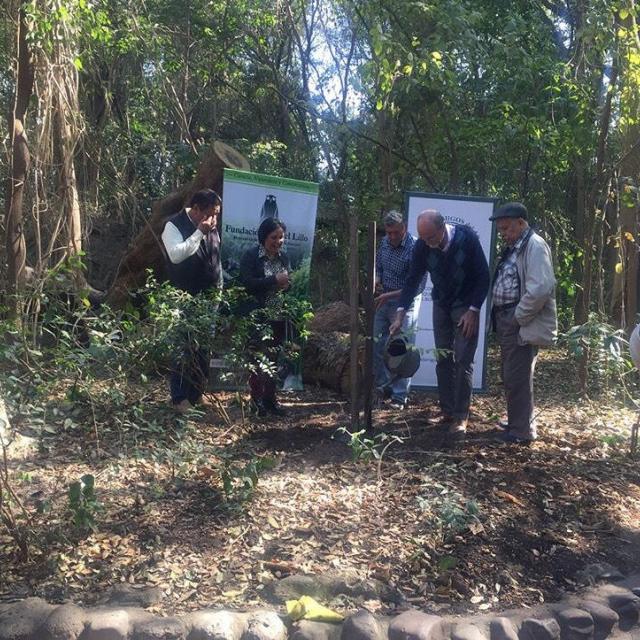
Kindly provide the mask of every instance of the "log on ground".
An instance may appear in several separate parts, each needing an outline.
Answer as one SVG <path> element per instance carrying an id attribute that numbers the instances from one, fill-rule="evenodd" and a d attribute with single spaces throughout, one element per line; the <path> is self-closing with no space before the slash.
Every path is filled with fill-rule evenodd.
<path id="1" fill-rule="evenodd" d="M 348 397 L 350 393 L 350 339 L 348 333 L 334 332 L 326 333 L 311 333 L 306 342 L 303 353 L 303 379 L 306 384 L 318 384 L 341 393 Z M 361 379 L 364 360 L 364 342 L 359 347 L 360 380 Z"/>

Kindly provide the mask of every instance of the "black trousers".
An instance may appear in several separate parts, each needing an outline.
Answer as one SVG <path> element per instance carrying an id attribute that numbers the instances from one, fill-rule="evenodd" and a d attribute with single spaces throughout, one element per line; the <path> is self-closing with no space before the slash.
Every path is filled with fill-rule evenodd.
<path id="1" fill-rule="evenodd" d="M 435 346 L 438 351 L 436 359 L 436 373 L 438 386 L 440 407 L 443 413 L 448 415 L 457 420 L 468 420 L 473 384 L 473 363 L 478 341 L 478 334 L 471 338 L 465 338 L 458 324 L 463 314 L 469 310 L 467 306 L 450 308 L 434 301 L 433 306 L 433 319 Z"/>
<path id="2" fill-rule="evenodd" d="M 287 338 L 288 324 L 286 320 L 272 320 L 268 321 L 272 334 L 269 340 L 263 340 L 262 335 L 255 335 L 252 341 L 253 352 L 263 354 L 273 370 L 277 369 L 277 363 L 281 347 Z M 254 401 L 264 400 L 268 402 L 276 401 L 277 385 L 277 377 L 269 372 L 261 369 L 259 359 L 255 357 L 255 370 L 249 375 L 249 382 L 251 397 Z"/>
<path id="3" fill-rule="evenodd" d="M 178 404 L 186 399 L 193 405 L 198 402 L 206 388 L 209 371 L 209 355 L 207 351 L 189 344 L 185 344 L 182 356 L 176 359 L 172 365 L 170 377 L 170 389 L 172 404 Z"/>

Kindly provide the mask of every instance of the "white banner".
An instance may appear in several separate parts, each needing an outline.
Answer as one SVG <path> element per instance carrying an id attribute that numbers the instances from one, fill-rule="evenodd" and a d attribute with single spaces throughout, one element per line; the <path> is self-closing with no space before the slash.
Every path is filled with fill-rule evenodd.
<path id="1" fill-rule="evenodd" d="M 277 218 L 286 225 L 284 250 L 290 259 L 292 272 L 305 271 L 307 281 L 315 230 L 318 193 L 318 184 L 302 181 L 235 170 L 225 169 L 224 174 L 221 252 L 223 267 L 226 274 L 233 277 L 237 276 L 240 260 L 245 250 L 257 244 L 257 230 L 263 220 L 268 217 Z"/>
<path id="2" fill-rule="evenodd" d="M 406 208 L 409 233 L 417 238 L 417 217 L 424 209 L 437 209 L 448 223 L 467 224 L 475 230 L 479 237 L 480 243 L 490 265 L 494 240 L 493 224 L 489 219 L 493 212 L 495 203 L 494 199 L 409 192 L 406 196 Z M 418 315 L 416 339 L 416 345 L 421 351 L 421 366 L 412 379 L 412 387 L 437 387 L 435 368 L 434 344 L 431 295 L 432 285 L 429 277 L 423 294 L 415 299 L 415 308 Z M 487 306 L 486 301 L 480 313 L 479 339 L 475 359 L 473 379 L 474 390 L 485 390 L 486 356 L 486 340 L 488 324 Z"/>

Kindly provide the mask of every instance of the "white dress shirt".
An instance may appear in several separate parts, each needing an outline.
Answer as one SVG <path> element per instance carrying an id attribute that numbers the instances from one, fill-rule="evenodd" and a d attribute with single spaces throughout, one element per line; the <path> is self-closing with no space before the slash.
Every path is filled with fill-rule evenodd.
<path id="1" fill-rule="evenodd" d="M 173 264 L 178 264 L 185 260 L 196 253 L 204 236 L 203 232 L 196 228 L 192 235 L 183 240 L 182 234 L 172 222 L 167 222 L 164 229 L 161 237 L 169 258 Z M 189 215 L 189 209 L 187 209 L 187 215 Z"/>

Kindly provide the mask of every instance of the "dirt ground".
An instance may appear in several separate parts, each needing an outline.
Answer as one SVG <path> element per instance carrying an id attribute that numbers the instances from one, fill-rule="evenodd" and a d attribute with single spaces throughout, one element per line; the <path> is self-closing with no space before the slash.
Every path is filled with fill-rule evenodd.
<path id="1" fill-rule="evenodd" d="M 362 606 L 383 614 L 411 606 L 445 614 L 504 609 L 552 601 L 585 583 L 580 571 L 590 564 L 608 562 L 627 574 L 640 570 L 640 461 L 628 457 L 628 439 L 636 414 L 613 400 L 576 399 L 574 373 L 559 350 L 542 356 L 537 375 L 539 440 L 530 447 L 503 446 L 492 441 L 503 405 L 498 384 L 474 399 L 472 421 L 466 443 L 451 448 L 439 428 L 429 421 L 438 410 L 431 395 L 414 391 L 407 411 L 376 410 L 376 437 L 349 446 L 335 438 L 338 428 L 348 426 L 347 402 L 322 388 L 282 396 L 290 414 L 281 420 L 244 421 L 234 393 L 218 394 L 232 421 L 227 425 L 213 408 L 186 420 L 176 419 L 166 407 L 165 390 L 161 380 L 141 402 L 156 408 L 156 420 L 98 428 L 87 413 L 65 417 L 62 405 L 57 416 L 64 427 L 40 439 L 38 448 L 24 460 L 11 462 L 13 486 L 32 517 L 32 555 L 28 562 L 17 562 L 10 539 L 0 537 L 0 600 L 36 594 L 56 603 L 66 599 L 91 605 L 114 584 L 158 585 L 164 594 L 155 609 L 170 613 L 208 606 L 242 608 L 266 605 L 276 580 L 294 574 L 353 574 L 377 581 L 381 594 L 339 598 L 324 603 L 343 611 Z M 83 533 L 70 525 L 66 492 L 68 484 L 86 473 L 95 474 L 97 501 L 94 532 Z M 226 466 L 231 472 L 226 492 L 219 471 Z"/>

